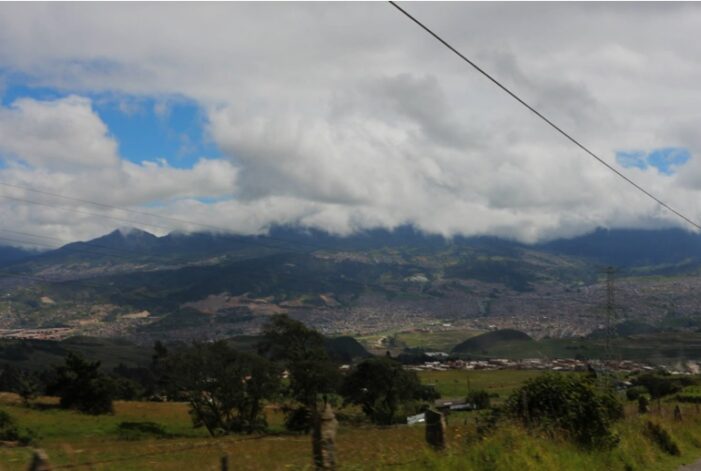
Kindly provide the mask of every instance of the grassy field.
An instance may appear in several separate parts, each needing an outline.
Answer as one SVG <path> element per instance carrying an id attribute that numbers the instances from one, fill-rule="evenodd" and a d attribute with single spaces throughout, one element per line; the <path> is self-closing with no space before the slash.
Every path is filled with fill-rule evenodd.
<path id="1" fill-rule="evenodd" d="M 390 349 L 393 353 L 398 354 L 405 348 L 420 348 L 426 351 L 437 351 L 450 352 L 454 346 L 467 339 L 481 333 L 480 331 L 463 327 L 438 327 L 434 325 L 432 325 L 410 330 L 395 332 L 385 332 L 368 335 L 355 337 L 368 349 L 382 354 L 388 348 L 378 345 L 380 339 L 390 336 L 394 336 L 396 343 L 396 347 Z"/>
<path id="2" fill-rule="evenodd" d="M 615 427 L 621 438 L 619 446 L 609 451 L 586 452 L 559 438 L 540 436 L 511 423 L 503 424 L 493 433 L 480 438 L 475 429 L 477 413 L 457 413 L 450 416 L 448 422 L 447 449 L 439 454 L 425 447 L 423 426 L 378 427 L 341 422 L 337 439 L 337 456 L 343 470 L 385 469 L 506 471 L 511 470 L 619 470 L 623 471 L 674 470 L 681 464 L 701 456 L 701 415 L 692 404 L 682 404 L 684 422 L 680 424 L 672 421 L 673 403 L 663 403 L 662 414 L 653 413 L 643 419 L 638 417 L 632 404 L 627 407 L 628 418 Z M 267 436 L 234 436 L 212 439 L 202 430 L 192 430 L 185 403 L 116 402 L 114 415 L 94 417 L 55 408 L 55 399 L 45 398 L 39 401 L 39 407 L 29 408 L 22 406 L 15 395 L 0 395 L 0 409 L 7 411 L 23 426 L 33 428 L 39 435 L 38 445 L 46 451 L 54 468 L 133 471 L 138 470 L 216 470 L 222 453 L 229 454 L 230 469 L 245 470 L 311 469 L 310 437 L 282 433 L 282 415 L 271 408 L 267 411 L 273 433 Z M 479 371 L 469 373 L 471 386 L 499 393 L 502 397 L 526 379 L 538 373 L 523 371 Z M 172 438 L 121 439 L 116 428 L 122 421 L 151 421 L 162 425 Z M 680 457 L 668 456 L 643 434 L 643 421 L 649 418 L 663 424 L 683 451 Z M 25 470 L 31 455 L 31 449 L 0 447 L 0 471 Z M 436 384 L 442 391 L 465 394 L 457 387 L 462 384 L 464 372 L 423 372 L 422 380 Z"/>
<path id="3" fill-rule="evenodd" d="M 518 387 L 525 381 L 542 373 L 531 370 L 451 370 L 447 371 L 423 371 L 418 373 L 422 383 L 432 385 L 446 398 L 464 398 L 469 389 L 477 390 L 483 389 L 491 393 L 498 394 L 500 399 L 506 398 L 512 390 Z"/>

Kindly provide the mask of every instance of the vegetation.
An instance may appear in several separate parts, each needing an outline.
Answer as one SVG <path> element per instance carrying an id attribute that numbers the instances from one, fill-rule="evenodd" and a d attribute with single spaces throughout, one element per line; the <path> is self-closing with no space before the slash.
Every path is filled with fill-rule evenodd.
<path id="1" fill-rule="evenodd" d="M 209 344 L 195 344 L 184 349 L 166 359 L 168 374 L 167 390 L 187 400 L 190 406 L 190 413 L 195 427 L 204 426 L 211 435 L 215 436 L 238 432 L 252 433 L 263 430 L 267 427 L 264 411 L 264 401 L 274 398 L 280 386 L 279 370 L 267 360 L 258 356 L 235 351 L 223 341 Z"/>
<path id="2" fill-rule="evenodd" d="M 672 406 L 663 401 L 662 415 L 652 412 L 650 418 L 666 429 L 681 451 L 679 456 L 667 454 L 645 434 L 646 419 L 639 419 L 634 410 L 628 411 L 627 418 L 614 424 L 613 431 L 621 437 L 618 446 L 611 449 L 584 449 L 558 436 L 543 435 L 536 430 L 525 428 L 517 423 L 503 422 L 485 435 L 478 435 L 475 428 L 476 412 L 456 413 L 448 417 L 447 448 L 443 453 L 431 452 L 425 445 L 423 426 L 371 427 L 341 422 L 336 442 L 338 461 L 344 469 L 452 470 L 493 471 L 578 471 L 582 469 L 622 471 L 675 471 L 681 464 L 692 462 L 701 456 L 701 417 L 691 405 L 684 412 L 684 427 L 675 427 L 672 417 Z M 267 437 L 229 436 L 210 438 L 204 429 L 193 429 L 186 403 L 131 402 L 115 401 L 115 415 L 89 416 L 74 411 L 55 408 L 56 400 L 40 397 L 35 408 L 25 408 L 17 395 L 0 394 L 0 407 L 10 413 L 21 426 L 33 428 L 39 437 L 38 445 L 46 451 L 54 467 L 70 465 L 78 469 L 89 469 L 81 463 L 100 462 L 97 468 L 106 471 L 166 471 L 217 468 L 221 454 L 228 453 L 230 469 L 249 471 L 287 467 L 291 469 L 307 469 L 311 462 L 309 442 L 294 435 L 284 435 L 283 414 L 271 407 L 266 408 L 270 427 L 276 434 Z M 126 441 L 118 430 L 121 422 L 146 422 L 158 423 L 170 436 L 164 437 L 144 435 Z M 4 471 L 24 471 L 31 458 L 32 449 L 0 447 L 0 461 Z M 481 380 L 488 383 L 490 374 L 504 372 L 480 372 L 484 374 Z"/>
<path id="3" fill-rule="evenodd" d="M 341 392 L 346 403 L 360 405 L 363 411 L 374 424 L 387 425 L 404 421 L 406 416 L 417 412 L 421 401 L 432 401 L 440 396 L 432 387 L 422 385 L 415 372 L 405 370 L 402 365 L 390 358 L 384 357 L 376 357 L 361 362 L 346 378 L 342 387 Z M 405 412 L 401 415 L 397 414 L 400 410 Z"/>
<path id="4" fill-rule="evenodd" d="M 476 409 L 479 410 L 486 409 L 490 408 L 491 402 L 490 396 L 488 392 L 480 389 L 481 390 L 473 390 L 469 391 L 465 399 L 466 403 L 473 404 Z"/>
<path id="5" fill-rule="evenodd" d="M 15 441 L 22 445 L 28 445 L 34 438 L 34 433 L 30 430 L 22 430 L 11 416 L 7 412 L 0 410 L 0 441 L 15 442 Z"/>
<path id="6" fill-rule="evenodd" d="M 646 422 L 646 430 L 648 437 L 662 449 L 666 453 L 677 456 L 681 454 L 679 447 L 670 434 L 664 427 L 657 423 L 650 421 Z"/>
<path id="7" fill-rule="evenodd" d="M 65 408 L 73 408 L 85 413 L 96 415 L 113 412 L 113 400 L 115 385 L 112 380 L 100 372 L 100 362 L 90 362 L 77 354 L 69 353 L 65 360 L 65 364 L 55 368 L 55 379 L 47 386 L 47 393 L 60 397 L 60 407 Z"/>
<path id="8" fill-rule="evenodd" d="M 611 447 L 619 441 L 611 429 L 614 422 L 623 418 L 623 407 L 611 390 L 603 389 L 595 384 L 592 378 L 582 375 L 546 374 L 529 381 L 512 395 L 507 403 L 507 411 L 514 417 L 520 420 L 528 427 L 540 428 L 551 434 L 563 433 L 570 437 L 577 443 L 588 448 Z"/>
<path id="9" fill-rule="evenodd" d="M 291 408 L 290 413 L 295 417 L 288 417 L 287 423 L 293 428 L 306 430 L 309 428 L 299 425 L 299 420 L 308 417 L 312 422 L 318 416 L 320 396 L 331 394 L 337 390 L 340 379 L 337 365 L 330 360 L 326 350 L 324 337 L 316 331 L 308 328 L 303 324 L 284 315 L 275 315 L 263 328 L 263 337 L 259 345 L 259 352 L 283 366 L 289 372 L 289 383 L 285 394 L 300 405 L 296 408 Z"/>
<path id="10" fill-rule="evenodd" d="M 673 376 L 669 374 L 654 373 L 648 373 L 634 377 L 632 381 L 636 386 L 643 387 L 645 391 L 649 393 L 654 400 L 680 392 L 685 386 L 689 386 L 695 384 L 696 380 L 692 378 L 683 376 Z"/>

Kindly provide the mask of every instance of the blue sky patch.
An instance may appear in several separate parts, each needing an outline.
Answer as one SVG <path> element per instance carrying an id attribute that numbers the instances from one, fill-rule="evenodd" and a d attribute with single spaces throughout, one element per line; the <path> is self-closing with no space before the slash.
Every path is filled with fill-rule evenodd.
<path id="1" fill-rule="evenodd" d="M 165 160 L 172 166 L 180 168 L 191 168 L 200 157 L 215 158 L 220 156 L 219 149 L 205 133 L 206 119 L 204 111 L 194 102 L 182 98 L 160 99 L 123 96 L 93 98 L 93 107 L 118 142 L 120 155 L 124 158 L 134 162 Z"/>
<path id="2" fill-rule="evenodd" d="M 659 173 L 666 175 L 672 175 L 676 170 L 676 168 L 685 164 L 690 160 L 691 155 L 688 149 L 681 147 L 666 147 L 655 149 L 648 153 L 642 150 L 624 151 L 616 151 L 616 161 L 622 166 L 626 168 L 638 168 L 644 170 L 650 167 L 657 169 Z"/>

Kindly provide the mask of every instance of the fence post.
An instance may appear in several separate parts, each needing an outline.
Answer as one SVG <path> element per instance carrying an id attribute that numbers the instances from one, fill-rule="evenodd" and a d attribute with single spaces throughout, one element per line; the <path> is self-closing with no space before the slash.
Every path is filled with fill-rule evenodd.
<path id="1" fill-rule="evenodd" d="M 678 403 L 675 407 L 674 412 L 674 420 L 677 421 L 682 421 L 682 413 L 679 405 Z"/>
<path id="2" fill-rule="evenodd" d="M 335 450 L 335 440 L 338 423 L 333 412 L 331 405 L 327 402 L 321 415 L 316 417 L 313 424 L 313 450 L 315 466 L 317 470 L 334 470 L 336 467 Z"/>
<path id="3" fill-rule="evenodd" d="M 28 471 L 51 471 L 51 466 L 48 460 L 48 456 L 43 450 L 39 449 L 35 449 L 29 466 Z"/>
<path id="4" fill-rule="evenodd" d="M 221 471 L 228 471 L 229 469 L 229 459 L 228 454 L 225 454 L 221 456 L 220 464 L 221 462 Z"/>
<path id="5" fill-rule="evenodd" d="M 444 417 L 442 413 L 430 409 L 425 411 L 425 424 L 426 422 L 425 436 L 427 443 L 435 449 L 439 450 L 445 448 L 445 430 L 446 426 Z"/>

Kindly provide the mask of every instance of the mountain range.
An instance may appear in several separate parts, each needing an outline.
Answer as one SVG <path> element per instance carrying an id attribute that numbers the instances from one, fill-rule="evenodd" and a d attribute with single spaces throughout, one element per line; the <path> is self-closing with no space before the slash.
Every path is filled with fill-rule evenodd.
<path id="1" fill-rule="evenodd" d="M 564 310 L 590 316 L 602 288 L 603 268 L 616 266 L 626 315 L 636 315 L 640 286 L 663 282 L 660 277 L 676 277 L 685 280 L 669 292 L 669 299 L 676 299 L 674 290 L 695 282 L 701 263 L 701 236 L 678 229 L 650 230 L 598 230 L 585 236 L 532 245 L 491 237 L 458 237 L 451 239 L 421 233 L 408 225 L 394 230 L 370 230 L 342 237 L 315 230 L 277 227 L 262 237 L 205 233 L 172 233 L 161 237 L 136 229 L 120 229 L 93 240 L 73 243 L 40 253 L 7 247 L 0 249 L 0 271 L 8 305 L 0 308 L 0 328 L 62 328 L 103 335 L 119 334 L 152 335 L 156 332 L 178 332 L 184 336 L 244 334 L 253 332 L 265 316 L 279 311 L 294 315 L 330 332 L 368 331 L 392 325 L 419 325 L 431 320 L 500 322 L 517 314 L 519 321 Z M 691 317 L 695 297 L 688 295 L 669 307 L 666 299 L 640 309 L 644 321 L 659 320 L 673 311 Z M 552 335 L 552 329 L 567 331 L 564 319 L 546 333 L 523 327 L 530 335 Z M 592 331 L 598 327 L 593 319 L 584 323 Z M 570 321 L 578 332 L 577 321 Z"/>

